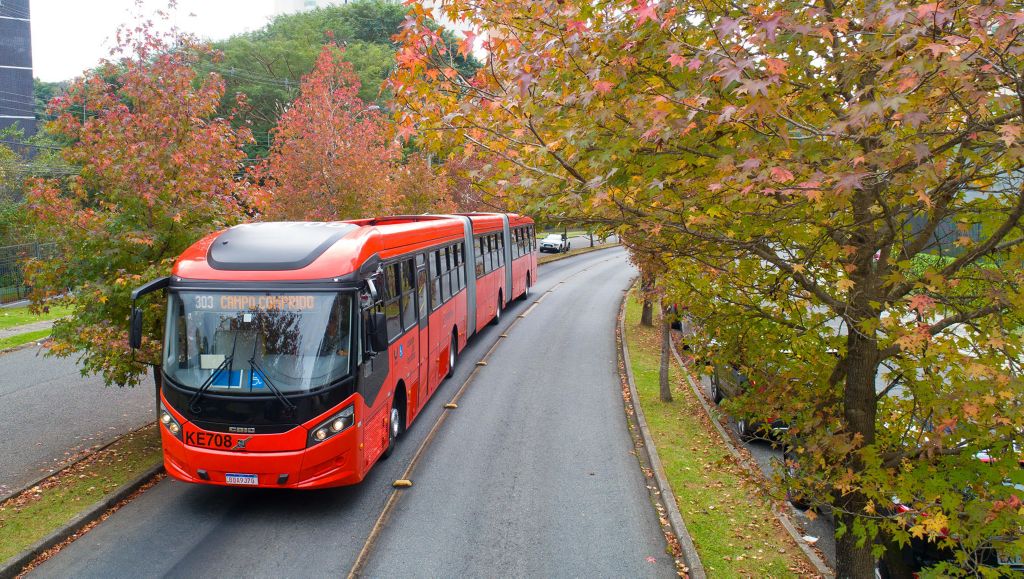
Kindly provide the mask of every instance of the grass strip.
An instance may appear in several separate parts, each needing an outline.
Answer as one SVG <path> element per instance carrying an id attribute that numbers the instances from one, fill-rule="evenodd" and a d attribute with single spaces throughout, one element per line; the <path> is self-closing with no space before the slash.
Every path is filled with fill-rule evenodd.
<path id="1" fill-rule="evenodd" d="M 51 333 L 51 329 L 45 329 L 36 331 L 19 334 L 3 338 L 0 338 L 0 351 L 16 347 L 45 338 Z"/>
<path id="2" fill-rule="evenodd" d="M 659 398 L 660 328 L 640 326 L 641 305 L 632 294 L 627 301 L 625 330 L 636 386 L 649 428 L 684 520 L 708 575 L 714 577 L 789 577 L 815 575 L 802 553 L 776 519 L 766 498 L 760 492 L 763 481 L 750 479 L 745 470 L 735 463 L 728 449 L 708 422 L 706 415 L 675 363 L 670 365 L 673 402 L 664 404 Z"/>
<path id="3" fill-rule="evenodd" d="M 108 494 L 160 462 L 162 458 L 159 435 L 155 424 L 125 436 L 117 442 L 46 480 L 31 489 L 0 504 L 0 561 L 5 561 L 69 522 L 77 515 Z"/>
<path id="4" fill-rule="evenodd" d="M 70 309 L 66 307 L 51 307 L 48 312 L 40 315 L 32 314 L 26 305 L 12 308 L 0 308 L 0 329 L 6 329 L 35 322 L 54 320 L 65 316 L 70 313 Z"/>

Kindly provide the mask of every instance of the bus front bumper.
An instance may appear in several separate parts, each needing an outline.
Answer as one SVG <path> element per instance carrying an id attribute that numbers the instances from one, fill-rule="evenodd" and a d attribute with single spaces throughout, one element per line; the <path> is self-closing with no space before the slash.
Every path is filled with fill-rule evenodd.
<path id="1" fill-rule="evenodd" d="M 164 463 L 167 473 L 176 479 L 186 482 L 227 486 L 249 486 L 263 488 L 314 489 L 350 485 L 361 481 L 365 473 L 359 468 L 361 454 L 358 448 L 358 431 L 353 428 L 309 448 L 295 451 L 263 452 L 227 451 L 190 446 L 160 427 L 164 454 Z"/>

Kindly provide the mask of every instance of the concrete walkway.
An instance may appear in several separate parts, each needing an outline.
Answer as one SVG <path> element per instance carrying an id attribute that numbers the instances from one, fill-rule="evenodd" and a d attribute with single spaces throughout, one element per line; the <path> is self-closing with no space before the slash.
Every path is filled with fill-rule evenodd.
<path id="1" fill-rule="evenodd" d="M 0 339 L 11 337 L 26 333 L 49 329 L 54 325 L 54 321 L 41 321 L 12 327 L 4 329 L 0 329 Z"/>

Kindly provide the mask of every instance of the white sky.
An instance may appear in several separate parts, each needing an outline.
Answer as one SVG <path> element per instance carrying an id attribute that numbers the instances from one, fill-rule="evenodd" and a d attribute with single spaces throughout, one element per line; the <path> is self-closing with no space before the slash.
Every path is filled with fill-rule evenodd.
<path id="1" fill-rule="evenodd" d="M 33 49 L 33 75 L 45 81 L 58 81 L 70 79 L 95 65 L 100 59 L 109 57 L 118 25 L 135 21 L 131 16 L 136 13 L 134 0 L 30 0 L 32 45 Z M 172 23 L 184 31 L 211 40 L 219 40 L 237 33 L 259 29 L 267 23 L 274 9 L 274 0 L 179 0 Z M 151 15 L 167 6 L 167 0 L 142 0 L 144 13 Z"/>

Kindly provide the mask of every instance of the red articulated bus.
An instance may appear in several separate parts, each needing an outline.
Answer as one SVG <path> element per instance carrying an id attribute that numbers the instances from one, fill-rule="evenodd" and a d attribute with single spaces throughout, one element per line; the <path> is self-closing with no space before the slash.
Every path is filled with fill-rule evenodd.
<path id="1" fill-rule="evenodd" d="M 485 323 L 498 321 L 508 300 L 527 296 L 538 272 L 533 220 L 516 214 L 478 214 L 403 216 L 325 223 L 298 222 L 242 224 L 200 239 L 179 257 L 171 274 L 134 290 L 130 337 L 132 347 L 140 345 L 142 321 L 136 298 L 166 288 L 168 309 L 158 401 L 165 470 L 179 480 L 206 484 L 311 489 L 359 483 L 378 460 L 389 455 L 405 427 L 415 420 L 441 382 L 452 374 L 458 353 Z"/>

